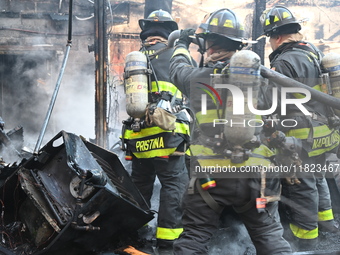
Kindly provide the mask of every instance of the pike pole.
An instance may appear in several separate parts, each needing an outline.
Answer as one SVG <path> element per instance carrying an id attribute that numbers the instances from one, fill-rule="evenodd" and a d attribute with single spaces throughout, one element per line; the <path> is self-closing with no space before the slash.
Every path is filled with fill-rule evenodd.
<path id="1" fill-rule="evenodd" d="M 266 67 L 262 65 L 260 71 L 261 75 L 265 78 L 266 78 L 270 81 L 274 82 L 284 87 L 296 87 L 303 88 L 307 90 L 311 93 L 311 98 L 317 101 L 325 104 L 336 109 L 340 109 L 340 99 L 327 94 L 312 88 L 302 83 L 288 77 L 284 75 Z"/>
<path id="2" fill-rule="evenodd" d="M 62 79 L 66 65 L 68 58 L 71 46 L 72 46 L 72 18 L 73 0 L 69 0 L 69 8 L 68 29 L 68 38 L 66 48 L 66 50 L 62 64 L 56 84 L 51 100 L 49 106 L 42 128 L 40 132 L 39 137 L 34 150 L 34 154 L 37 155 L 41 145 L 44 136 L 46 131 L 47 126 L 49 122 L 53 109 L 58 93 Z"/>

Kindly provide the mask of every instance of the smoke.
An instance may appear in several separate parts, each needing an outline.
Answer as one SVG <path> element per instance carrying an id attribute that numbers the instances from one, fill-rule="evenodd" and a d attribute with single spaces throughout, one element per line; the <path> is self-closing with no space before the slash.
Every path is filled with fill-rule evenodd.
<path id="1" fill-rule="evenodd" d="M 44 82 L 47 78 L 45 71 L 44 73 L 45 59 L 38 55 L 31 54 L 27 55 L 6 55 L 1 58 L 3 58 L 1 72 L 5 76 L 4 83 L 2 87 L 2 116 L 5 122 L 5 128 L 10 129 L 20 125 L 24 127 L 28 134 L 33 134 L 38 132 L 39 128 L 38 124 L 41 119 L 40 114 L 45 107 L 45 104 L 47 93 Z"/>
<path id="2" fill-rule="evenodd" d="M 63 130 L 81 135 L 88 139 L 90 138 L 94 138 L 95 106 L 95 96 L 94 66 L 90 64 L 83 66 L 81 71 L 64 76 L 62 83 L 56 103 L 55 110 L 53 114 L 53 131 Z M 69 67 L 72 71 L 72 66 Z"/>
<path id="3" fill-rule="evenodd" d="M 17 27 L 15 20 L 9 19 L 7 24 L 9 28 L 3 28 L 3 38 L 12 38 L 14 47 L 8 46 L 8 54 L 0 54 L 0 76 L 1 80 L 0 93 L 0 116 L 5 120 L 5 130 L 9 130 L 19 125 L 24 128 L 25 145 L 30 148 L 35 146 L 44 123 L 46 116 L 57 81 L 66 50 L 68 23 L 64 16 L 57 15 L 47 19 L 40 19 L 38 26 L 36 20 L 28 17 L 22 27 Z M 93 55 L 88 53 L 88 45 L 93 43 L 94 38 L 93 19 L 80 20 L 75 19 L 73 23 L 72 45 L 56 99 L 47 127 L 42 146 L 59 132 L 63 130 L 81 135 L 88 139 L 94 137 L 95 107 L 95 59 Z M 84 16 L 93 11 L 91 2 L 78 1 L 74 4 L 75 12 L 81 10 Z M 68 13 L 68 5 L 63 4 L 59 6 L 58 12 L 63 13 Z M 18 45 L 22 47 L 25 51 L 17 51 Z"/>
<path id="4" fill-rule="evenodd" d="M 20 152 L 16 149 L 16 143 L 12 143 L 8 146 L 1 146 L 0 150 L 1 160 L 2 161 L 6 163 L 20 163 L 22 159 L 21 156 Z"/>
<path id="5" fill-rule="evenodd" d="M 5 77 L 5 82 L 2 88 L 2 116 L 5 122 L 5 128 L 10 129 L 19 125 L 23 126 L 25 142 L 31 147 L 36 143 L 43 125 L 55 86 L 57 76 L 60 72 L 55 65 L 55 56 L 50 52 L 38 51 L 37 54 L 19 55 L 5 55 L 3 63 L 0 67 L 0 71 Z M 63 77 L 51 117 L 48 126 L 44 142 L 48 141 L 52 137 L 61 130 L 65 130 L 69 132 L 73 132 L 88 138 L 94 136 L 94 74 L 90 71 L 95 69 L 89 65 L 83 67 L 82 71 L 67 74 Z"/>

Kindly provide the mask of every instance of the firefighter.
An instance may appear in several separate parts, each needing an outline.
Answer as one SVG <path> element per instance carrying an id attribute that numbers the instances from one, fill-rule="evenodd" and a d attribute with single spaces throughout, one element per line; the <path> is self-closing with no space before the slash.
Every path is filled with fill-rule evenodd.
<path id="1" fill-rule="evenodd" d="M 296 249 L 300 250 L 313 249 L 317 242 L 318 236 L 318 231 L 338 231 L 334 221 L 329 190 L 325 177 L 326 161 L 326 154 L 334 151 L 339 146 L 339 137 L 332 109 L 326 105 L 316 101 L 311 100 L 303 105 L 313 115 L 307 116 L 294 105 L 287 105 L 286 115 L 281 114 L 280 101 L 276 113 L 279 120 L 291 119 L 286 121 L 286 125 L 277 127 L 288 136 L 292 136 L 302 139 L 303 143 L 302 160 L 302 172 L 298 171 L 297 177 L 301 183 L 292 185 L 292 182 L 283 182 L 283 195 L 288 199 L 284 206 L 289 220 L 289 226 L 286 232 L 288 238 L 295 243 Z M 318 49 L 310 43 L 303 40 L 303 36 L 300 32 L 302 20 L 298 20 L 288 8 L 281 6 L 276 6 L 264 11 L 260 19 L 265 34 L 268 38 L 273 51 L 269 56 L 271 68 L 276 71 L 318 90 L 322 89 L 321 71 L 320 64 L 322 55 Z M 271 105 L 272 87 L 276 86 L 280 92 L 280 85 L 271 84 L 266 94 L 267 100 L 266 110 Z M 304 98 L 303 94 L 289 94 L 287 98 Z M 316 167 L 320 169 L 316 171 L 312 171 Z M 325 140 L 329 141 L 323 144 Z"/>
<path id="2" fill-rule="evenodd" d="M 170 33 L 179 27 L 168 12 L 160 9 L 150 13 L 146 19 L 140 19 L 139 23 L 141 30 L 140 37 L 142 41 L 141 51 L 147 56 L 151 76 L 149 80 L 149 91 L 148 95 L 149 101 L 146 112 L 141 121 L 139 129 L 134 126 L 134 118 L 130 118 L 124 122 L 123 131 L 123 141 L 126 146 L 126 158 L 132 160 L 132 179 L 149 205 L 152 196 L 156 175 L 161 184 L 156 234 L 157 246 L 161 249 L 171 247 L 174 240 L 178 238 L 182 230 L 181 218 L 182 214 L 181 205 L 181 199 L 188 183 L 188 172 L 185 165 L 185 154 L 189 140 L 189 125 L 188 118 L 182 109 L 182 94 L 170 81 L 168 72 L 169 68 L 169 60 L 172 54 L 172 49 L 167 46 L 167 40 Z M 163 119 L 162 123 L 157 122 L 157 119 Z"/>
<path id="3" fill-rule="evenodd" d="M 236 169 L 246 166 L 266 166 L 271 164 L 269 158 L 273 155 L 272 151 L 262 144 L 255 145 L 252 141 L 244 141 L 243 147 L 237 152 L 236 146 L 232 148 L 231 156 L 227 157 L 224 148 L 238 133 L 243 134 L 248 131 L 241 127 L 234 130 L 234 136 L 224 137 L 222 128 L 213 128 L 213 119 L 221 119 L 225 97 L 212 89 L 214 85 L 210 81 L 211 76 L 217 79 L 222 75 L 228 72 L 228 64 L 230 59 L 241 51 L 245 38 L 243 25 L 233 11 L 229 9 L 219 9 L 204 18 L 196 32 L 192 29 L 182 30 L 173 55 L 170 61 L 170 73 L 171 81 L 185 94 L 189 96 L 190 106 L 195 113 L 197 125 L 193 133 L 191 145 L 191 163 L 189 188 L 183 199 L 183 207 L 184 211 L 182 220 L 184 231 L 174 243 L 174 254 L 178 255 L 201 254 L 208 254 L 209 241 L 218 228 L 222 210 L 232 210 L 237 212 L 245 225 L 256 248 L 257 254 L 291 254 L 290 244 L 283 238 L 283 229 L 279 219 L 277 201 L 267 203 L 263 212 L 256 207 L 256 198 L 260 196 L 260 178 L 258 174 L 240 177 L 234 175 L 216 176 L 210 174 L 206 176 L 199 176 L 195 169 L 201 169 L 217 164 Z M 195 36 L 202 56 L 199 67 L 192 62 L 188 48 L 192 40 Z M 279 178 L 273 177 L 271 190 L 272 194 L 279 194 Z M 208 98 L 206 102 L 206 115 L 202 109 L 202 102 L 200 93 L 205 93 Z M 222 96 L 215 99 L 217 94 Z M 202 57 L 206 51 L 206 58 Z M 259 59 L 256 63 L 260 66 Z"/>

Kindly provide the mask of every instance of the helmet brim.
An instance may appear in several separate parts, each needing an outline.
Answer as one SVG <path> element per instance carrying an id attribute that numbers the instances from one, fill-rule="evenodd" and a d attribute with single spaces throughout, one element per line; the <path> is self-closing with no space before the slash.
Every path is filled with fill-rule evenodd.
<path id="1" fill-rule="evenodd" d="M 141 30 L 143 30 L 147 29 L 147 26 L 153 24 L 164 24 L 164 25 L 169 27 L 172 31 L 177 30 L 178 30 L 178 24 L 174 21 L 168 20 L 170 21 L 153 21 L 146 19 L 141 19 L 137 22 L 139 22 L 139 27 L 140 25 Z"/>
<path id="2" fill-rule="evenodd" d="M 268 37 L 274 34 L 281 34 L 279 33 L 275 33 L 275 31 L 278 31 L 284 29 L 285 26 L 290 25 L 294 25 L 303 23 L 309 20 L 308 18 L 306 18 L 302 19 L 293 21 L 288 21 L 285 23 L 283 23 L 279 26 L 274 26 L 269 30 L 263 32 L 262 36 L 266 36 Z M 299 29 L 300 31 L 301 29 L 301 24 Z"/>

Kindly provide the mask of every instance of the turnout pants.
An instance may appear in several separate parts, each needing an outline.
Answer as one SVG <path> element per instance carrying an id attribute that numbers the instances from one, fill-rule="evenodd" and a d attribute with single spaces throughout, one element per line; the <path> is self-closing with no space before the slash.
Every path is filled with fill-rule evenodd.
<path id="1" fill-rule="evenodd" d="M 318 222 L 323 221 L 325 222 L 333 220 L 333 216 L 331 202 L 330 194 L 327 182 L 322 172 L 312 172 L 311 168 L 318 164 L 323 168 L 325 165 L 325 154 L 318 157 L 309 157 L 305 155 L 302 159 L 304 164 L 310 165 L 310 170 L 303 173 L 296 173 L 301 183 L 297 185 L 289 185 L 283 182 L 283 187 L 282 194 L 287 199 L 285 199 L 288 212 L 288 216 L 291 222 L 289 222 L 295 226 L 290 226 L 293 233 L 297 238 L 304 239 L 314 239 L 318 237 Z"/>
<path id="2" fill-rule="evenodd" d="M 215 199 L 218 204 L 225 206 L 233 206 L 235 210 L 240 216 L 247 229 L 258 255 L 286 254 L 292 254 L 289 243 L 282 237 L 283 231 L 278 212 L 278 202 L 267 203 L 265 212 L 259 213 L 256 208 L 255 201 L 252 195 L 254 191 L 250 186 L 250 179 L 215 179 L 217 186 L 209 190 L 210 195 Z M 174 255 L 194 255 L 208 254 L 208 247 L 210 239 L 219 226 L 220 214 L 211 209 L 198 192 L 197 190 L 194 194 L 186 194 L 183 203 L 184 213 L 182 222 L 184 230 L 179 239 L 174 242 Z"/>
<path id="3" fill-rule="evenodd" d="M 139 159 L 133 156 L 132 165 L 132 171 L 131 176 L 133 181 L 144 197 L 150 207 L 150 202 L 153 192 L 153 188 L 156 176 L 157 176 L 161 184 L 157 224 L 156 238 L 159 240 L 172 241 L 177 238 L 183 230 L 181 221 L 182 215 L 182 209 L 181 207 L 183 194 L 187 188 L 189 178 L 185 163 L 185 156 L 170 156 L 167 158 L 163 158 L 159 157 L 146 159 Z"/>

